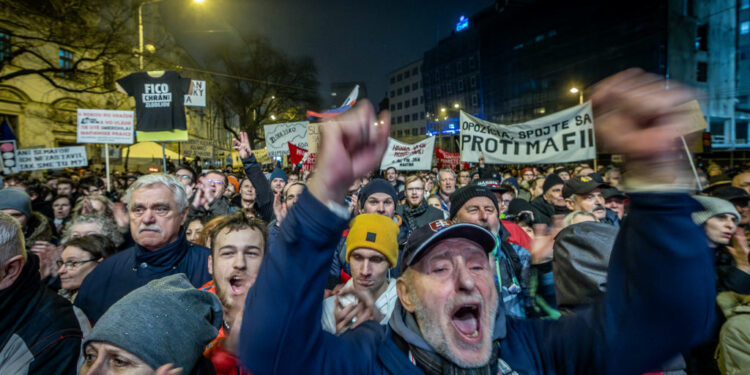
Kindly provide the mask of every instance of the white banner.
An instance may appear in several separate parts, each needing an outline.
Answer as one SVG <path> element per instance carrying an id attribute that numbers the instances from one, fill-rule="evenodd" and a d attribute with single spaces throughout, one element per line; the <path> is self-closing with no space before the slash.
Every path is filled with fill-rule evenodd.
<path id="1" fill-rule="evenodd" d="M 415 144 L 408 144 L 400 142 L 392 138 L 389 138 L 387 149 L 382 159 L 380 169 L 384 170 L 390 167 L 395 167 L 398 171 L 407 170 L 429 170 L 431 167 L 435 141 L 435 137 L 430 137 Z"/>
<path id="2" fill-rule="evenodd" d="M 77 109 L 77 143 L 124 144 L 133 144 L 134 124 L 134 113 L 129 111 L 103 110 L 97 109 Z"/>
<path id="3" fill-rule="evenodd" d="M 83 167 L 88 165 L 87 156 L 85 146 L 73 146 L 69 147 L 51 148 L 21 149 L 17 149 L 17 159 L 19 170 L 23 171 L 32 170 L 59 169 L 73 167 Z"/>
<path id="4" fill-rule="evenodd" d="M 307 120 L 300 122 L 296 122 L 266 125 L 264 127 L 266 147 L 269 156 L 273 158 L 289 154 L 289 149 L 287 141 L 299 147 L 306 149 L 308 148 L 307 133 Z"/>
<path id="5" fill-rule="evenodd" d="M 192 80 L 192 91 L 190 95 L 184 95 L 184 106 L 197 106 L 206 107 L 206 81 L 196 80 Z"/>
<path id="6" fill-rule="evenodd" d="M 528 164 L 563 163 L 584 160 L 595 159 L 596 153 L 593 118 L 591 103 L 589 102 L 521 124 L 505 125 L 497 124 L 482 120 L 461 111 L 460 115 L 461 125 L 461 160 L 465 162 L 477 162 L 483 152 L 487 163 L 502 164 Z"/>

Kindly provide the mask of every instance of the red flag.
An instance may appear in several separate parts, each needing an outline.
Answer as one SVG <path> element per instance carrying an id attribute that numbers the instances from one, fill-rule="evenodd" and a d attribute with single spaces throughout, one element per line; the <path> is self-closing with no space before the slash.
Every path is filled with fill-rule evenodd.
<path id="1" fill-rule="evenodd" d="M 299 147 L 289 142 L 288 143 L 289 153 L 289 157 L 290 163 L 294 165 L 298 165 L 305 157 L 308 152 L 307 150 Z"/>

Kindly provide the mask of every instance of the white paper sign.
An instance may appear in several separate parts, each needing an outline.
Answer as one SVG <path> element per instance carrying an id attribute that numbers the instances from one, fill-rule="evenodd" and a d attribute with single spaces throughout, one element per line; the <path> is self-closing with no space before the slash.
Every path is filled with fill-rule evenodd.
<path id="1" fill-rule="evenodd" d="M 18 149 L 16 153 L 19 171 L 34 170 L 59 169 L 73 167 L 83 167 L 88 165 L 87 156 L 85 146 L 70 146 L 72 147 L 50 148 L 22 149 Z"/>
<path id="2" fill-rule="evenodd" d="M 123 111 L 92 109 L 77 109 L 77 143 L 124 144 L 133 144 L 134 124 L 134 113 L 131 111 Z"/>
<path id="3" fill-rule="evenodd" d="M 190 95 L 185 95 L 184 100 L 184 106 L 197 106 L 206 107 L 206 81 L 192 80 L 192 91 Z"/>
<path id="4" fill-rule="evenodd" d="M 388 168 L 393 167 L 399 171 L 406 170 L 429 170 L 431 167 L 434 150 L 435 137 L 430 137 L 415 144 L 408 144 L 400 142 L 392 138 L 389 138 L 387 149 L 382 159 L 380 169 L 384 170 Z"/>
<path id="5" fill-rule="evenodd" d="M 269 156 L 273 158 L 289 154 L 289 149 L 287 143 L 289 142 L 301 148 L 308 149 L 307 132 L 307 120 L 300 122 L 296 122 L 266 125 L 264 127 L 266 146 Z"/>
<path id="6" fill-rule="evenodd" d="M 506 164 L 528 164 L 561 163 L 593 159 L 596 155 L 593 118 L 591 102 L 583 104 L 543 117 L 525 123 L 510 125 L 495 124 L 475 117 L 461 111 L 461 160 L 465 162 L 477 162 L 483 152 L 487 163 Z"/>
<path id="7" fill-rule="evenodd" d="M 194 157 L 198 156 L 202 159 L 213 159 L 213 145 L 210 140 L 196 139 L 191 139 L 186 142 L 182 142 L 180 145 L 180 150 L 181 154 L 190 157 Z"/>

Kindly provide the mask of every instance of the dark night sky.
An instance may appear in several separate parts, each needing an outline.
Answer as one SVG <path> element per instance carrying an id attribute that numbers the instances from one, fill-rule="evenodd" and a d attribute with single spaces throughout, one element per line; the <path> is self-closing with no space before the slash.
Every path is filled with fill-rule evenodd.
<path id="1" fill-rule="evenodd" d="M 323 1 L 295 0 L 207 0 L 202 4 L 193 4 L 186 0 L 166 0 L 160 8 L 167 27 L 198 61 L 211 57 L 206 55 L 207 47 L 222 39 L 234 38 L 243 33 L 259 33 L 268 37 L 274 46 L 293 56 L 313 56 L 318 70 L 322 93 L 327 92 L 331 82 L 350 81 L 366 81 L 369 97 L 375 104 L 382 99 L 388 85 L 387 76 L 389 72 L 422 57 L 423 52 L 436 44 L 437 39 L 449 35 L 460 15 L 468 16 L 492 4 L 493 0 L 465 0 L 459 1 L 441 0 L 421 1 L 399 0 L 364 1 L 327 0 Z"/>

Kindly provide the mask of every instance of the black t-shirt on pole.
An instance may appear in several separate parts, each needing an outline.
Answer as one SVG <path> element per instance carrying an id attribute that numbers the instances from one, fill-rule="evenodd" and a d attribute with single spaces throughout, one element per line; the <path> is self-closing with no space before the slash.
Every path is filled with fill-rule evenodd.
<path id="1" fill-rule="evenodd" d="M 188 94 L 191 82 L 189 78 L 181 77 L 179 73 L 172 71 L 167 71 L 159 77 L 154 77 L 144 72 L 133 73 L 116 81 L 128 95 L 135 97 L 136 107 L 136 131 L 157 131 L 186 130 L 186 122 L 184 106 L 184 95 Z"/>

